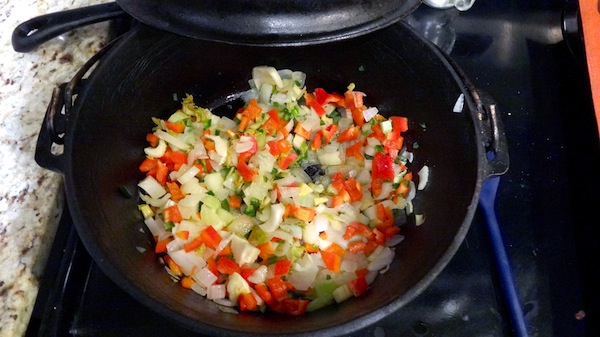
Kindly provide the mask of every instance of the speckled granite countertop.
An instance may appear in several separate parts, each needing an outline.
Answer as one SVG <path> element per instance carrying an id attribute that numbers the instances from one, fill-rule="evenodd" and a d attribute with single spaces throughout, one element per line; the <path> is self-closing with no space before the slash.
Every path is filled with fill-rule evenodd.
<path id="1" fill-rule="evenodd" d="M 25 332 L 38 290 L 38 282 L 45 265 L 48 251 L 53 239 L 62 209 L 62 179 L 60 175 L 41 168 L 34 162 L 34 150 L 41 123 L 54 86 L 69 80 L 85 61 L 97 51 L 105 41 L 108 29 L 108 23 L 99 23 L 64 35 L 43 45 L 34 51 L 24 54 L 14 52 L 11 46 L 11 34 L 16 25 L 33 17 L 47 13 L 100 3 L 108 0 L 0 0 L 0 157 L 2 161 L 0 168 L 0 336 L 22 336 Z"/>

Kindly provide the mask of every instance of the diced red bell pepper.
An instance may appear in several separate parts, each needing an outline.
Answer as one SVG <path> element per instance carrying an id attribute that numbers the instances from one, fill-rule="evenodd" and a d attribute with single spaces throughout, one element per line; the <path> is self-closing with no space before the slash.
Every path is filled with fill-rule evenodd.
<path id="1" fill-rule="evenodd" d="M 169 170 L 166 164 L 159 160 L 157 163 L 155 178 L 161 185 L 165 185 L 169 171 Z"/>
<path id="2" fill-rule="evenodd" d="M 235 261 L 227 257 L 223 256 L 217 260 L 217 269 L 220 273 L 230 275 L 234 273 L 239 273 L 240 269 L 236 262 Z"/>
<path id="3" fill-rule="evenodd" d="M 256 270 L 256 268 L 254 268 L 243 265 L 243 266 L 240 267 L 240 271 L 239 274 L 246 280 L 248 280 L 249 277 L 253 275 Z"/>
<path id="4" fill-rule="evenodd" d="M 287 169 L 291 163 L 292 164 L 298 157 L 299 156 L 295 153 L 291 153 L 284 157 L 280 157 L 278 164 L 281 169 Z"/>
<path id="5" fill-rule="evenodd" d="M 319 117 L 322 117 L 326 112 L 323 106 L 320 104 L 315 100 L 310 102 L 310 107 L 313 108 Z"/>
<path id="6" fill-rule="evenodd" d="M 148 172 L 157 167 L 158 163 L 156 162 L 159 160 L 152 158 L 145 158 L 143 162 L 140 164 L 139 169 L 142 172 Z"/>
<path id="7" fill-rule="evenodd" d="M 253 155 L 245 151 L 245 153 L 241 153 L 238 157 L 238 161 L 237 168 L 238 172 L 242 178 L 246 181 L 253 181 L 256 175 L 256 172 L 251 169 L 247 164 L 248 159 Z"/>
<path id="8" fill-rule="evenodd" d="M 372 168 L 372 179 L 381 179 L 389 181 L 393 180 L 395 175 L 394 170 L 394 160 L 392 157 L 379 152 L 376 152 L 373 159 Z"/>
<path id="9" fill-rule="evenodd" d="M 362 155 L 361 150 L 363 147 L 363 143 L 361 142 L 357 142 L 357 143 L 347 148 L 346 149 L 346 156 L 348 157 L 352 156 L 362 161 L 364 158 L 363 153 Z"/>
<path id="10" fill-rule="evenodd" d="M 218 232 L 215 230 L 213 226 L 209 226 L 207 227 L 201 231 L 200 236 L 203 241 L 205 244 L 207 246 L 214 249 L 218 246 L 222 239 Z"/>
<path id="11" fill-rule="evenodd" d="M 155 247 L 155 253 L 162 253 L 167 251 L 167 244 L 173 240 L 173 237 L 168 237 L 159 241 L 158 241 Z"/>
<path id="12" fill-rule="evenodd" d="M 265 302 L 266 303 L 270 305 L 274 301 L 272 296 L 266 285 L 263 283 L 259 284 L 255 284 L 254 288 L 258 294 Z"/>
<path id="13" fill-rule="evenodd" d="M 313 150 L 317 150 L 321 148 L 322 146 L 322 132 L 320 131 L 314 135 L 311 146 L 312 151 Z"/>
<path id="14" fill-rule="evenodd" d="M 170 222 L 178 223 L 182 221 L 183 219 L 177 205 L 173 205 L 163 210 L 164 221 L 167 222 L 172 221 Z"/>
<path id="15" fill-rule="evenodd" d="M 330 251 L 321 251 L 321 256 L 325 265 L 327 268 L 335 273 L 339 272 L 341 264 L 341 257 L 335 253 Z"/>
<path id="16" fill-rule="evenodd" d="M 331 124 L 326 127 L 321 129 L 321 130 L 322 137 L 325 141 L 327 145 L 332 139 L 337 132 L 338 130 L 338 126 L 334 124 Z"/>
<path id="17" fill-rule="evenodd" d="M 319 104 L 324 105 L 330 103 L 334 103 L 338 102 L 344 98 L 340 95 L 335 93 L 328 94 L 324 89 L 320 88 L 316 88 L 314 94 L 314 95 L 316 99 Z"/>
<path id="18" fill-rule="evenodd" d="M 280 302 L 273 302 L 270 306 L 271 309 L 276 312 L 296 316 L 302 315 L 304 314 L 309 303 L 309 300 L 303 299 L 285 299 Z"/>
<path id="19" fill-rule="evenodd" d="M 338 137 L 338 142 L 341 143 L 356 139 L 358 138 L 359 132 L 359 127 L 349 127 L 349 128 L 342 132 Z"/>
<path id="20" fill-rule="evenodd" d="M 257 309 L 257 303 L 256 299 L 252 293 L 245 293 L 239 295 L 238 299 L 240 310 L 241 311 L 256 311 Z"/>
<path id="21" fill-rule="evenodd" d="M 335 189 L 339 191 L 343 188 L 344 184 L 344 178 L 342 173 L 341 172 L 337 172 L 331 176 L 331 184 Z"/>
<path id="22" fill-rule="evenodd" d="M 357 221 L 352 221 L 346 228 L 346 230 L 343 236 L 345 240 L 349 240 L 350 239 L 355 235 L 361 235 L 368 239 L 368 240 L 373 239 L 374 235 L 370 227 L 362 223 Z"/>
<path id="23" fill-rule="evenodd" d="M 206 258 L 207 265 L 207 269 L 211 271 L 216 277 L 217 275 L 218 277 L 219 273 L 215 259 L 212 256 L 207 259 Z"/>
<path id="24" fill-rule="evenodd" d="M 277 301 L 281 301 L 287 298 L 288 296 L 287 287 L 284 281 L 279 277 L 274 277 L 267 279 L 267 284 L 271 293 L 272 297 Z"/>
<path id="25" fill-rule="evenodd" d="M 351 202 L 352 201 L 356 201 L 361 200 L 363 195 L 362 191 L 362 187 L 359 182 L 358 182 L 353 178 L 347 179 L 349 180 L 344 181 L 344 186 L 347 192 L 349 193 Z"/>
<path id="26" fill-rule="evenodd" d="M 274 269 L 274 276 L 283 276 L 288 274 L 291 266 L 291 261 L 286 259 L 282 259 L 275 262 Z"/>
<path id="27" fill-rule="evenodd" d="M 393 131 L 398 133 L 404 132 L 408 130 L 408 118 L 405 117 L 393 116 L 390 119 L 392 123 L 392 127 Z"/>
<path id="28" fill-rule="evenodd" d="M 357 297 L 364 293 L 368 288 L 368 284 L 365 277 L 359 277 L 349 282 L 348 281 L 348 286 L 355 297 Z"/>

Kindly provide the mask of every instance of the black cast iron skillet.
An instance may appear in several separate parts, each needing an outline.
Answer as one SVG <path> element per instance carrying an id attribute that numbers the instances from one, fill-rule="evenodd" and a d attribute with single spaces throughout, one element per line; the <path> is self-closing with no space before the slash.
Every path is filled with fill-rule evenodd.
<path id="1" fill-rule="evenodd" d="M 358 38 L 325 44 L 292 48 L 270 47 L 252 47 L 200 41 L 160 31 L 141 25 L 118 41 L 101 59 L 96 68 L 84 83 L 78 81 L 87 69 L 83 69 L 71 83 L 56 91 L 39 137 L 36 158 L 39 165 L 64 173 L 67 198 L 77 230 L 84 244 L 100 268 L 114 281 L 141 302 L 163 315 L 195 331 L 220 336 L 245 336 L 298 335 L 330 336 L 347 334 L 377 321 L 401 307 L 426 288 L 448 263 L 465 237 L 476 209 L 482 182 L 489 176 L 504 173 L 508 164 L 504 135 L 498 119 L 489 113 L 491 104 L 477 92 L 455 66 L 432 45 L 419 37 L 405 24 L 401 23 Z M 430 180 L 425 190 L 419 192 L 417 212 L 425 214 L 425 222 L 422 226 L 407 225 L 401 228 L 406 240 L 396 249 L 396 257 L 387 273 L 380 275 L 365 295 L 300 317 L 291 317 L 274 313 L 233 315 L 221 312 L 209 301 L 171 281 L 157 261 L 151 235 L 140 231 L 144 226 L 136 197 L 126 197 L 118 191 L 124 188 L 137 195 L 136 183 L 144 176 L 137 169 L 144 157 L 145 135 L 153 126 L 151 116 L 166 117 L 181 105 L 179 101 L 187 93 L 194 94 L 197 104 L 228 114 L 238 95 L 247 89 L 251 69 L 258 64 L 304 71 L 308 76 L 307 88 L 321 87 L 342 93 L 350 82 L 367 93 L 366 104 L 378 107 L 383 115 L 406 115 L 411 123 L 405 144 L 416 156 L 411 168 L 417 172 L 424 164 L 431 168 Z M 453 106 L 461 93 L 465 98 L 464 110 L 453 113 Z M 64 143 L 64 149 L 61 154 L 52 150 L 52 143 Z M 136 247 L 146 248 L 141 254 Z"/>
<path id="2" fill-rule="evenodd" d="M 350 38 L 371 32 L 387 26 L 408 15 L 418 7 L 422 0 L 321 0 L 317 1 L 297 0 L 207 0 L 197 1 L 175 0 L 118 0 L 116 2 L 92 6 L 40 16 L 19 25 L 13 32 L 12 43 L 15 50 L 23 52 L 31 50 L 40 44 L 56 36 L 80 26 L 125 16 L 127 14 L 148 25 L 184 36 L 207 40 L 249 45 L 270 45 L 287 46 L 320 43 Z"/>

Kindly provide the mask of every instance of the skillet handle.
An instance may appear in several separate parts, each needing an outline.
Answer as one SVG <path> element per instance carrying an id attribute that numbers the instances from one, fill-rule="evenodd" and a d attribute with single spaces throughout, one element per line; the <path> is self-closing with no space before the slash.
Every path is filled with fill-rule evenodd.
<path id="1" fill-rule="evenodd" d="M 127 15 L 116 2 L 103 4 L 89 6 L 77 9 L 63 11 L 39 16 L 19 24 L 14 30 L 12 34 L 12 45 L 14 50 L 18 52 L 27 52 L 34 49 L 43 43 L 59 35 L 72 30 L 78 27 L 121 17 Z"/>
<path id="2" fill-rule="evenodd" d="M 47 109 L 37 141 L 35 155 L 36 162 L 41 166 L 56 172 L 63 173 L 65 156 L 63 146 L 69 123 L 69 116 L 78 92 L 86 87 L 86 80 L 84 77 L 97 62 L 119 41 L 122 36 L 120 36 L 107 43 L 104 47 L 89 59 L 68 83 L 63 83 L 54 88 L 50 102 Z"/>
<path id="3" fill-rule="evenodd" d="M 510 163 L 507 142 L 503 124 L 499 114 L 496 102 L 487 94 L 477 90 L 472 90 L 472 94 L 477 106 L 477 118 L 481 125 L 482 141 L 483 139 L 487 160 L 485 170 L 486 177 L 501 175 L 507 172 Z"/>

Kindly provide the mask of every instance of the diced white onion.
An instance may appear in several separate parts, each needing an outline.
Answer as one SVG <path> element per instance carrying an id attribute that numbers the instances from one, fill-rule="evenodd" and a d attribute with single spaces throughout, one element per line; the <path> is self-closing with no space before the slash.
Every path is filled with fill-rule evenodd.
<path id="1" fill-rule="evenodd" d="M 417 175 L 419 176 L 419 180 L 417 188 L 419 190 L 423 190 L 427 184 L 428 183 L 429 175 L 429 167 L 426 165 L 425 165 L 418 171 Z"/>
<path id="2" fill-rule="evenodd" d="M 207 298 L 213 300 L 220 299 L 224 299 L 226 295 L 226 286 L 223 284 L 219 284 L 217 285 L 212 285 L 208 286 L 207 291 Z"/>
<path id="3" fill-rule="evenodd" d="M 217 279 L 218 277 L 211 272 L 207 267 L 201 269 L 192 276 L 194 280 L 202 285 L 206 288 L 213 284 Z"/>
<path id="4" fill-rule="evenodd" d="M 138 187 L 139 187 L 145 191 L 149 196 L 155 199 L 157 199 L 166 194 L 167 192 L 163 186 L 153 177 L 151 176 L 146 176 L 139 184 L 138 182 Z"/>
<path id="5" fill-rule="evenodd" d="M 363 115 L 365 119 L 366 122 L 369 122 L 374 116 L 378 114 L 379 110 L 375 107 L 371 107 L 364 110 L 363 111 Z"/>

